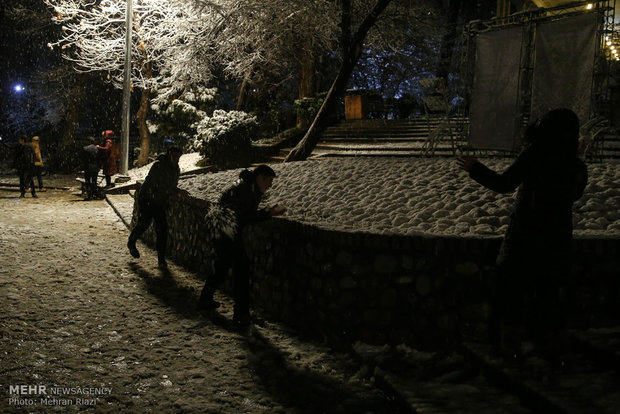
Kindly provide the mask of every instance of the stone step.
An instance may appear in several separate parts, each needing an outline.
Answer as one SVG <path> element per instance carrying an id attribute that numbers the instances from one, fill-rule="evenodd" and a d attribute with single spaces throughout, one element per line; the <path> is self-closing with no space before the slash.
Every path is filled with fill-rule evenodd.
<path id="1" fill-rule="evenodd" d="M 404 345 L 394 346 L 379 346 L 357 343 L 352 346 L 351 353 L 365 371 L 374 374 L 376 384 L 388 394 L 404 401 L 412 412 L 437 413 L 560 413 L 564 414 L 581 413 L 616 413 L 620 403 L 620 326 L 574 331 L 571 338 L 577 338 L 581 345 L 573 347 L 573 357 L 568 365 L 561 368 L 551 363 L 544 354 L 538 353 L 533 345 L 525 355 L 517 360 L 504 359 L 494 352 L 490 345 L 478 342 L 466 342 L 457 350 L 422 352 Z"/>
<path id="2" fill-rule="evenodd" d="M 373 137 L 371 136 L 360 136 L 357 135 L 353 136 L 344 136 L 324 137 L 318 142 L 323 143 L 369 143 L 376 142 L 380 143 L 384 142 L 387 143 L 394 142 L 392 143 L 405 142 L 423 142 L 428 140 L 428 135 L 422 135 L 412 136 L 412 135 L 396 137 L 378 136 Z M 438 139 L 443 140 L 449 140 L 451 139 L 465 141 L 460 135 L 452 133 L 452 135 L 446 134 L 443 135 Z"/>
<path id="3" fill-rule="evenodd" d="M 464 353 L 469 361 L 483 370 L 488 378 L 492 378 L 497 384 L 519 396 L 525 405 L 536 411 L 548 413 L 615 413 L 620 405 L 620 378 L 613 369 L 601 367 L 594 363 L 588 354 L 574 354 L 569 365 L 563 369 L 555 366 L 541 355 L 533 352 L 513 361 L 508 361 L 493 352 L 491 346 L 484 344 L 468 343 L 463 346 Z"/>
<path id="4" fill-rule="evenodd" d="M 369 142 L 360 142 L 325 141 L 318 143 L 314 150 L 318 152 L 337 151 L 379 151 L 383 150 L 390 151 L 402 151 L 423 150 L 427 144 L 426 141 L 398 142 L 377 142 L 373 143 Z M 437 145 L 434 149 L 452 149 L 451 141 L 447 139 L 440 141 L 442 145 Z"/>
<path id="5" fill-rule="evenodd" d="M 612 368 L 620 375 L 620 326 L 613 326 L 602 328 L 595 328 L 579 331 L 573 331 L 571 336 L 573 348 L 578 352 L 587 355 L 589 359 L 596 363 L 603 368 Z"/>
<path id="6" fill-rule="evenodd" d="M 400 137 L 419 136 L 428 136 L 428 129 L 424 128 L 425 129 L 402 131 L 364 131 L 360 130 L 338 131 L 326 131 L 322 136 L 324 139 L 336 137 L 358 137 L 362 138 L 369 137 L 385 137 L 387 138 L 392 137 L 396 138 Z"/>
<path id="7" fill-rule="evenodd" d="M 383 150 L 379 151 L 328 151 L 326 152 L 316 151 L 311 154 L 311 158 L 336 157 L 409 157 L 413 158 L 418 157 L 426 157 L 430 156 L 419 151 L 390 151 Z M 443 150 L 435 150 L 432 156 L 437 157 L 453 157 L 456 155 L 453 151 Z"/>
<path id="8" fill-rule="evenodd" d="M 404 346 L 392 347 L 386 346 L 380 347 L 357 343 L 353 347 L 354 358 L 373 374 L 377 386 L 389 395 L 404 401 L 410 412 L 436 414 L 466 413 L 489 414 L 503 413 L 508 414 L 524 414 L 532 412 L 524 406 L 517 396 L 498 387 L 479 370 L 458 353 L 422 352 Z"/>

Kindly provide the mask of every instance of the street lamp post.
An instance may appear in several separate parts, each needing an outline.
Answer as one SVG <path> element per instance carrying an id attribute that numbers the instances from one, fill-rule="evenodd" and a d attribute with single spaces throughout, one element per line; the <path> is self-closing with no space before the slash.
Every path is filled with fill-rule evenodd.
<path id="1" fill-rule="evenodd" d="M 121 155 L 121 161 L 120 170 L 121 174 L 127 174 L 128 169 L 130 126 L 130 109 L 131 87 L 131 58 L 132 38 L 133 0 L 127 0 L 126 21 L 126 44 L 124 68 L 123 108 L 122 119 Z"/>

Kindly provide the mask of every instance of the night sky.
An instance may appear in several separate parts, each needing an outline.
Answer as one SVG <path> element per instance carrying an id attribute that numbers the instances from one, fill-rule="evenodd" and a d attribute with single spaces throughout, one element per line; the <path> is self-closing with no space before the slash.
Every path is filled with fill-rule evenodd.
<path id="1" fill-rule="evenodd" d="M 60 33 L 60 27 L 51 21 L 51 13 L 41 0 L 2 0 L 0 20 L 1 51 L 0 68 L 1 101 L 0 132 L 6 142 L 16 141 L 17 130 L 8 118 L 17 113 L 27 121 L 18 130 L 27 134 L 39 133 L 50 135 L 46 141 L 53 141 L 62 126 L 56 115 L 61 114 L 68 101 L 81 95 L 80 118 L 76 133 L 77 137 L 95 134 L 102 129 L 113 129 L 120 124 L 120 108 L 122 93 L 104 81 L 103 74 L 94 73 L 78 76 L 67 61 L 62 58 L 59 49 L 52 50 L 46 45 L 54 41 Z M 34 118 L 34 114 L 49 113 L 48 120 L 28 123 L 29 115 Z M 21 85 L 24 89 L 20 91 L 15 90 L 17 85 Z"/>

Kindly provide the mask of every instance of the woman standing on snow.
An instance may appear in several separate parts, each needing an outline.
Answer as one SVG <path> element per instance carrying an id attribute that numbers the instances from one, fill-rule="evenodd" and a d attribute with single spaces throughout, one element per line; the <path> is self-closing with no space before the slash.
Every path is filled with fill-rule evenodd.
<path id="1" fill-rule="evenodd" d="M 513 213 L 497 259 L 498 270 L 497 295 L 494 309 L 500 328 L 498 337 L 501 350 L 512 356 L 519 353 L 526 327 L 536 342 L 551 345 L 550 351 L 560 358 L 568 351 L 568 338 L 566 333 L 563 291 L 567 287 L 571 271 L 572 215 L 573 202 L 582 196 L 587 180 L 587 170 L 585 165 L 578 157 L 579 119 L 572 110 L 562 108 L 549 111 L 525 133 L 529 145 L 505 172 L 497 174 L 471 156 L 457 159 L 458 166 L 469 173 L 470 177 L 491 190 L 502 193 L 512 192 L 518 187 L 516 208 Z"/>
<path id="2" fill-rule="evenodd" d="M 43 165 L 43 161 L 40 148 L 40 141 L 38 136 L 34 136 L 31 140 L 30 145 L 32 147 L 34 154 L 33 174 L 37 177 L 39 191 L 45 191 L 43 188 L 42 173 Z"/>
<path id="3" fill-rule="evenodd" d="M 110 187 L 114 186 L 111 181 L 111 176 L 117 174 L 116 155 L 113 148 L 113 144 L 112 139 L 115 133 L 111 130 L 107 130 L 102 132 L 103 146 L 96 146 L 101 151 L 103 158 L 102 160 L 103 164 L 103 171 L 106 181 L 106 187 Z"/>

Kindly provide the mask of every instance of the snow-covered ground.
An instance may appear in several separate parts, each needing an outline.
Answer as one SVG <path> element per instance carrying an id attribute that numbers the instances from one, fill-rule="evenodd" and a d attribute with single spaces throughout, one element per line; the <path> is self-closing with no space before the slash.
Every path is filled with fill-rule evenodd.
<path id="1" fill-rule="evenodd" d="M 182 155 L 179 161 L 179 165 L 181 172 L 185 172 L 196 168 L 196 164 L 200 161 L 201 157 L 198 153 L 190 153 Z M 152 162 L 142 167 L 129 170 L 127 175 L 133 180 L 140 180 L 144 179 L 147 175 L 154 162 Z"/>
<path id="2" fill-rule="evenodd" d="M 288 209 L 286 217 L 299 222 L 312 223 L 327 229 L 406 235 L 424 233 L 470 236 L 477 235 L 500 235 L 505 232 L 514 203 L 514 194 L 497 194 L 484 188 L 469 178 L 466 173 L 458 169 L 454 159 L 432 158 L 357 158 L 328 158 L 272 165 L 277 174 L 273 187 L 266 193 L 265 204 L 281 204 Z M 584 195 L 574 206 L 575 235 L 620 236 L 620 164 L 588 164 L 589 181 Z M 179 186 L 198 198 L 216 201 L 223 190 L 235 181 L 241 169 L 182 177 Z M 481 159 L 490 167 L 500 171 L 507 167 L 511 161 L 502 159 Z M 188 169 L 195 156 L 188 154 L 181 158 L 182 168 Z"/>

